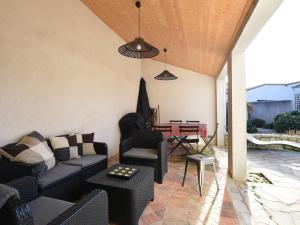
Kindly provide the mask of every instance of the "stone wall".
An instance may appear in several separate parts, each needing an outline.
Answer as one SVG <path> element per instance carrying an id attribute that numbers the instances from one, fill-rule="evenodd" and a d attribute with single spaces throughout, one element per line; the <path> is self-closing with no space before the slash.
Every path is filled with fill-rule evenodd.
<path id="1" fill-rule="evenodd" d="M 293 135 L 275 134 L 255 134 L 254 137 L 262 141 L 292 141 L 298 143 L 300 143 L 300 135 Z M 285 150 L 289 150 L 300 151 L 299 149 L 290 146 L 282 145 L 272 145 L 258 146 L 254 144 L 248 142 L 247 146 L 249 150 L 250 149 L 276 149 L 280 150 L 284 149 Z M 227 149 L 228 145 L 228 134 L 225 134 L 225 146 Z"/>
<path id="2" fill-rule="evenodd" d="M 253 136 L 259 140 L 264 141 L 291 141 L 300 143 L 300 135 L 293 135 L 277 134 L 256 134 Z"/>
<path id="3" fill-rule="evenodd" d="M 290 141 L 300 143 L 300 135 L 294 135 L 276 134 L 255 134 L 254 137 L 262 141 Z M 291 146 L 283 145 L 272 145 L 258 146 L 254 144 L 248 142 L 248 146 L 247 144 L 248 149 L 270 149 L 287 150 L 300 151 L 299 149 Z"/>

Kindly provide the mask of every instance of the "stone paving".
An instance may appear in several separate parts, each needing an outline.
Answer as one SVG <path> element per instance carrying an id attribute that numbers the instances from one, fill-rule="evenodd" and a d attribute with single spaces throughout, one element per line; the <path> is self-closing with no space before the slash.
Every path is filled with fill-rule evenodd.
<path id="1" fill-rule="evenodd" d="M 246 192 L 253 192 L 255 199 L 261 206 L 261 208 L 257 207 L 259 210 L 263 209 L 268 217 L 265 221 L 261 221 L 262 223 L 267 224 L 293 225 L 300 224 L 300 153 L 291 151 L 279 150 L 248 150 L 248 171 L 253 172 L 261 172 L 274 184 L 260 184 L 247 182 L 247 185 L 243 185 L 239 186 Z"/>

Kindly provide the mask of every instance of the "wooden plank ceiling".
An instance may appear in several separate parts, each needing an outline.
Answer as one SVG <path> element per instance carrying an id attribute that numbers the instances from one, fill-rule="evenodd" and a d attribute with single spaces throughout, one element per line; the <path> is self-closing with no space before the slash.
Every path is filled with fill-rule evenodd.
<path id="1" fill-rule="evenodd" d="M 164 61 L 163 48 L 168 48 L 167 63 L 201 73 L 213 76 L 217 76 L 225 63 L 232 48 L 235 44 L 245 24 L 256 4 L 256 0 L 141 0 L 141 36 L 148 42 L 161 50 L 159 56 L 155 57 L 154 60 Z M 138 34 L 138 11 L 134 4 L 136 0 L 81 0 L 85 5 L 105 23 L 123 39 L 127 42 L 133 40 Z"/>

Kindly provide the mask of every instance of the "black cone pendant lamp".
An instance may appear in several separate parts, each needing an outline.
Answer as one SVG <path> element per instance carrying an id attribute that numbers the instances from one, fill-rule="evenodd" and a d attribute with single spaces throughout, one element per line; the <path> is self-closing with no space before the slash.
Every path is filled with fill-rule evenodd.
<path id="1" fill-rule="evenodd" d="M 167 50 L 165 47 L 164 51 L 165 55 L 165 70 L 161 73 L 155 77 L 155 79 L 160 80 L 174 80 L 178 79 L 178 78 L 167 70 L 166 69 L 166 54 Z"/>
<path id="2" fill-rule="evenodd" d="M 145 41 L 144 40 L 141 36 L 140 38 L 140 9 L 141 5 L 140 1 L 136 1 L 135 6 L 138 8 L 139 12 L 139 26 L 138 24 L 139 32 L 139 36 L 132 41 L 123 45 L 118 48 L 119 53 L 127 57 L 136 58 L 150 58 L 158 55 L 159 54 L 159 50 L 150 44 Z"/>

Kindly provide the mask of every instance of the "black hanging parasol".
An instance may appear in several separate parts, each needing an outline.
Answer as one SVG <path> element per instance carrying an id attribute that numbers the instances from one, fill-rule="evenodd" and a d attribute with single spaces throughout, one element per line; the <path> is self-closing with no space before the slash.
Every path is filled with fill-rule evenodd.
<path id="1" fill-rule="evenodd" d="M 152 111 L 149 104 L 149 101 L 146 88 L 146 83 L 144 79 L 142 77 L 140 80 L 139 92 L 137 106 L 136 112 L 140 114 L 144 117 L 145 121 L 148 121 L 152 114 Z"/>

